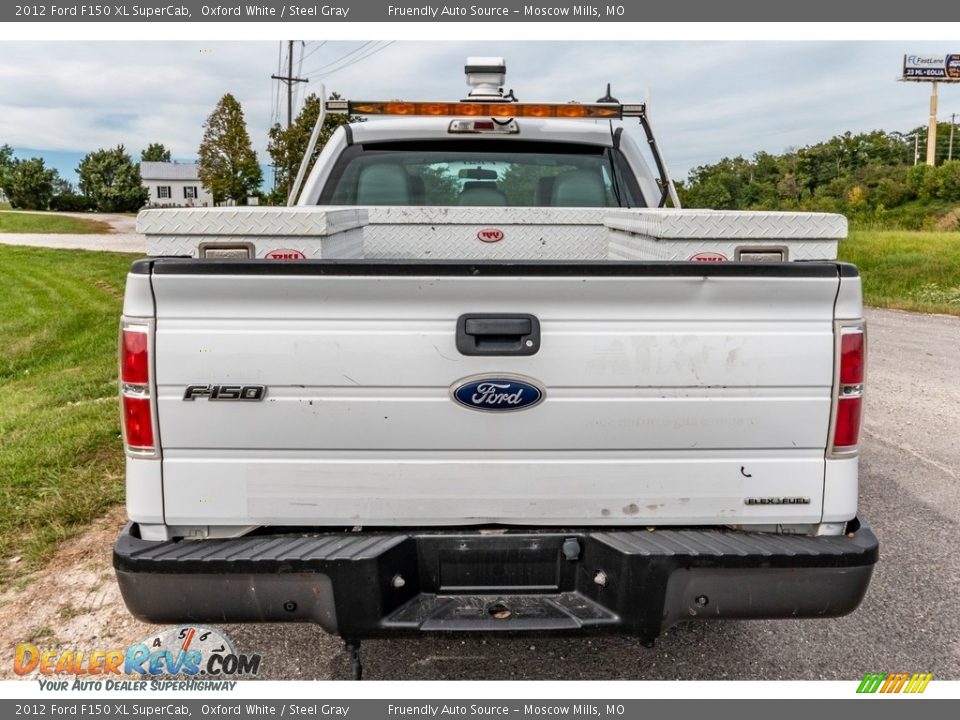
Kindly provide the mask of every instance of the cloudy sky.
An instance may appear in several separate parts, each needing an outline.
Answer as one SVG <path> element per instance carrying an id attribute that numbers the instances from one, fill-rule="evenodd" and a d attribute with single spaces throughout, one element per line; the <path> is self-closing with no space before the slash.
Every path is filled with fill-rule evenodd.
<path id="1" fill-rule="evenodd" d="M 904 53 L 957 53 L 960 48 L 938 42 L 544 42 L 355 42 L 313 40 L 297 48 L 295 68 L 311 82 L 298 88 L 299 99 L 325 82 L 327 88 L 358 99 L 458 99 L 464 95 L 463 60 L 467 55 L 504 55 L 508 64 L 508 84 L 523 101 L 595 101 L 610 81 L 620 101 L 644 100 L 649 89 L 653 120 L 674 176 L 683 178 L 690 168 L 730 155 L 775 152 L 812 143 L 845 131 L 904 130 L 927 123 L 929 84 L 896 82 Z M 264 164 L 267 128 L 286 113 L 285 97 L 269 76 L 277 71 L 284 42 L 13 42 L 0 41 L 0 144 L 10 143 L 20 156 L 40 155 L 72 181 L 77 160 L 90 150 L 122 144 L 136 154 L 151 141 L 164 143 L 178 160 L 195 159 L 204 120 L 223 93 L 231 92 L 242 102 L 254 146 Z M 960 85 L 941 88 L 940 119 L 960 110 Z"/>

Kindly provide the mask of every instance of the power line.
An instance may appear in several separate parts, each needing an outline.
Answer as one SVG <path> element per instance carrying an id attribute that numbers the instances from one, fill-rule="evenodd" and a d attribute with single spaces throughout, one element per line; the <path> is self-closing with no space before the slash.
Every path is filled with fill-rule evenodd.
<path id="1" fill-rule="evenodd" d="M 371 45 L 375 45 L 378 41 L 366 41 L 357 47 L 332 61 L 328 62 L 317 67 L 307 73 L 308 76 L 313 75 L 339 63 L 346 59 L 363 51 Z"/>
<path id="2" fill-rule="evenodd" d="M 389 47 L 397 41 L 389 41 L 380 47 L 372 50 L 366 54 L 332 70 L 327 73 L 328 76 L 352 66 L 375 55 Z"/>
<path id="3" fill-rule="evenodd" d="M 322 73 L 324 77 L 328 77 L 338 72 L 354 65 L 375 55 L 384 50 L 396 41 L 390 41 L 377 48 L 373 48 L 365 54 L 340 65 Z"/>
<path id="4" fill-rule="evenodd" d="M 329 42 L 325 40 L 326 41 L 320 41 L 317 46 L 304 55 L 301 56 L 301 61 L 304 61 L 310 57 L 314 54 L 321 48 Z"/>
<path id="5" fill-rule="evenodd" d="M 351 51 L 332 61 L 319 66 L 305 73 L 309 77 L 323 71 L 327 68 L 337 64 L 349 57 L 362 51 L 369 46 L 374 45 L 376 41 L 367 41 Z"/>

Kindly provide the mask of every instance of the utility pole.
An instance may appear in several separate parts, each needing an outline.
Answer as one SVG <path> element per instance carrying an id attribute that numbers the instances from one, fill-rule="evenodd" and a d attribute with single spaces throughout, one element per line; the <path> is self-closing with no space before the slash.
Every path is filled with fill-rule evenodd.
<path id="1" fill-rule="evenodd" d="M 293 76 L 293 47 L 295 41 L 291 40 L 288 43 L 288 71 L 287 75 L 279 75 L 275 74 L 271 75 L 272 79 L 279 80 L 287 85 L 287 129 L 292 125 L 292 110 L 293 90 L 295 83 L 307 83 L 308 79 Z"/>
<path id="2" fill-rule="evenodd" d="M 919 160 L 919 133 L 914 133 L 911 135 L 905 136 L 904 139 L 909 139 L 912 137 L 914 140 L 914 165 L 917 165 Z"/>
<path id="3" fill-rule="evenodd" d="M 287 86 L 287 131 L 292 125 L 293 99 L 293 91 L 295 83 L 307 83 L 309 79 L 295 77 L 293 73 L 293 68 L 294 40 L 288 41 L 288 72 L 286 76 L 282 75 L 272 74 L 270 78 L 284 82 Z M 293 167 L 286 167 L 286 188 L 288 193 L 292 182 Z"/>
<path id="4" fill-rule="evenodd" d="M 932 166 L 936 165 L 936 160 L 935 156 L 936 152 L 937 116 L 937 109 L 938 95 L 937 91 L 938 85 L 937 81 L 933 81 L 930 102 L 930 113 L 928 134 L 927 141 L 927 153 L 926 164 Z"/>
<path id="5" fill-rule="evenodd" d="M 954 137 L 955 125 L 956 113 L 951 113 L 951 125 L 948 156 L 948 161 L 952 161 L 952 154 Z"/>

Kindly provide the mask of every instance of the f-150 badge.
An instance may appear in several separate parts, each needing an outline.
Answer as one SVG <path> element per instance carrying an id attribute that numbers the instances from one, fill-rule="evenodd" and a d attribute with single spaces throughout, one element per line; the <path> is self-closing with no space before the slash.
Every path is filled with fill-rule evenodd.
<path id="1" fill-rule="evenodd" d="M 258 401 L 263 399 L 267 388 L 262 385 L 188 385 L 183 396 L 183 401 L 192 401 L 196 398 L 205 398 L 209 400 L 230 401 Z"/>
<path id="2" fill-rule="evenodd" d="M 451 390 L 452 398 L 461 405 L 469 409 L 492 412 L 514 411 L 529 408 L 541 402 L 545 395 L 544 390 L 531 380 L 515 376 L 487 376 L 467 378 Z"/>

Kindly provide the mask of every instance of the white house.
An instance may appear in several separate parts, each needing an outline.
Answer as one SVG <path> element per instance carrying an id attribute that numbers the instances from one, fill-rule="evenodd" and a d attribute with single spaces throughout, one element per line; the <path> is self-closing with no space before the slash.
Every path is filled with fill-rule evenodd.
<path id="1" fill-rule="evenodd" d="M 197 165 L 192 163 L 140 162 L 140 171 L 143 183 L 149 192 L 148 206 L 155 207 L 169 206 L 194 207 L 202 207 L 213 206 L 213 196 L 200 183 Z"/>

